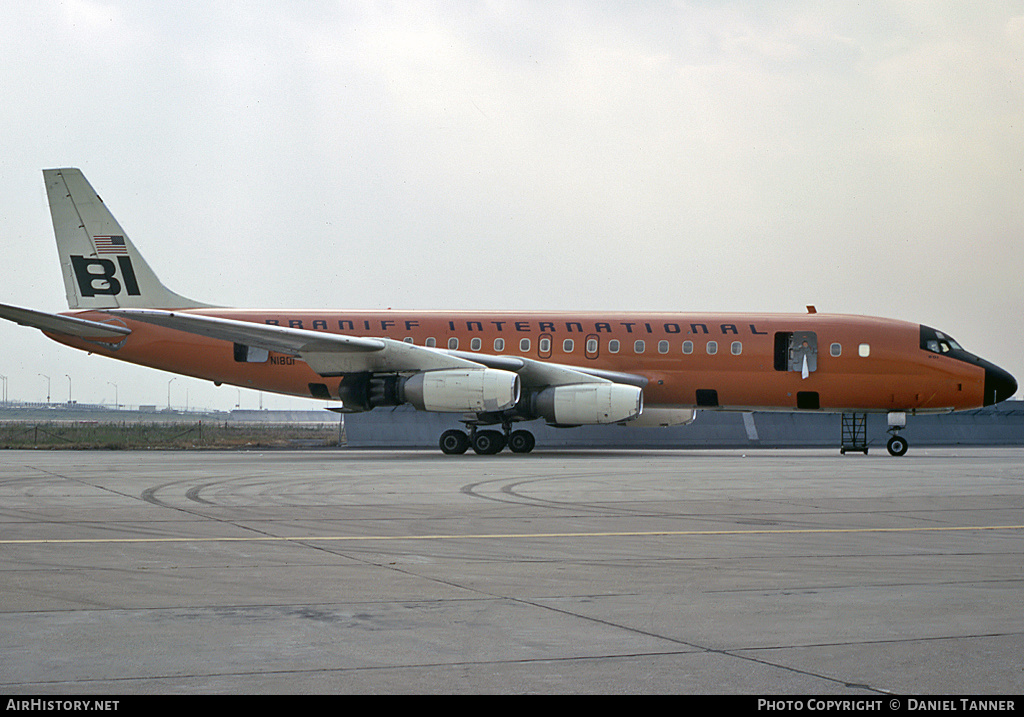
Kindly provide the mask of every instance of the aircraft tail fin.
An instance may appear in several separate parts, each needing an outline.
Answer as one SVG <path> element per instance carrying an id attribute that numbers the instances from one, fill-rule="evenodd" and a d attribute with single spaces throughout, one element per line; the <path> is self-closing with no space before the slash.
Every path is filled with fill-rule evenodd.
<path id="1" fill-rule="evenodd" d="M 69 308 L 74 309 L 141 308 L 175 309 L 204 307 L 208 305 L 181 296 L 167 289 L 159 280 L 79 169 L 62 168 L 43 171 Z"/>

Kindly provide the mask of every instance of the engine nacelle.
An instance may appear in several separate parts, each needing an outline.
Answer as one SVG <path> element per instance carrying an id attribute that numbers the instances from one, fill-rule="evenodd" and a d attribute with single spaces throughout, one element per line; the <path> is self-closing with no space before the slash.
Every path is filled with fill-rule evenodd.
<path id="1" fill-rule="evenodd" d="M 549 422 L 563 425 L 608 424 L 628 420 L 640 415 L 642 410 L 642 389 L 635 386 L 613 383 L 589 383 L 545 388 L 534 397 L 533 410 Z"/>
<path id="2" fill-rule="evenodd" d="M 509 409 L 518 402 L 520 395 L 520 380 L 518 374 L 505 370 L 483 368 L 479 369 L 449 369 L 420 372 L 405 380 L 402 386 L 402 398 L 419 410 L 443 412 L 491 412 Z"/>

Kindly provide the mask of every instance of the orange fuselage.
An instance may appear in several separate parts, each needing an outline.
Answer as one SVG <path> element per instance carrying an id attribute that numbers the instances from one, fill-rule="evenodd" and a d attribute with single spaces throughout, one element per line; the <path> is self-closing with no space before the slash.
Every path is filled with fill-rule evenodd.
<path id="1" fill-rule="evenodd" d="M 818 314 L 546 313 L 406 311 L 357 311 L 202 309 L 189 313 L 364 337 L 382 337 L 468 353 L 517 356 L 573 366 L 629 373 L 647 378 L 643 404 L 653 406 L 761 410 L 886 411 L 933 412 L 976 408 L 984 405 L 985 369 L 920 348 L 920 325 L 881 318 Z M 51 338 L 74 347 L 133 363 L 221 383 L 296 396 L 315 397 L 314 385 L 326 386 L 336 396 L 337 380 L 320 377 L 301 359 L 272 352 L 264 363 L 236 362 L 233 344 L 134 321 L 118 321 L 133 331 L 120 345 L 50 334 Z M 778 335 L 811 331 L 816 342 L 809 372 L 780 365 Z M 99 311 L 79 311 L 66 314 L 108 323 L 112 317 Z"/>

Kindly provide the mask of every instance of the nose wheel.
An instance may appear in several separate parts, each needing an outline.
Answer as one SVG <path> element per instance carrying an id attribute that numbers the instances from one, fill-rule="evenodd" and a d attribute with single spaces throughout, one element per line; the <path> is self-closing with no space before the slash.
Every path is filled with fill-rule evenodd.
<path id="1" fill-rule="evenodd" d="M 890 412 L 888 415 L 888 431 L 890 438 L 887 443 L 888 452 L 895 457 L 903 456 L 907 452 L 909 445 L 907 441 L 898 434 L 906 425 L 906 414 L 901 412 Z"/>
<path id="2" fill-rule="evenodd" d="M 894 432 L 887 443 L 887 449 L 890 455 L 897 457 L 902 456 L 907 452 L 909 446 L 906 440 Z"/>

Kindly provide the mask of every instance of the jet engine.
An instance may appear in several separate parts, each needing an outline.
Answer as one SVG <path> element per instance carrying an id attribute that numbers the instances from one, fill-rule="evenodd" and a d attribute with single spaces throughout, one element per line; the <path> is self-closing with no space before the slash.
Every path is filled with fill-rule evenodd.
<path id="1" fill-rule="evenodd" d="M 449 369 L 420 372 L 407 379 L 401 384 L 399 396 L 419 410 L 445 412 L 484 412 L 501 411 L 512 407 L 518 402 L 520 395 L 520 380 L 517 373 L 496 369 L 472 369 Z"/>
<path id="2" fill-rule="evenodd" d="M 533 400 L 533 411 L 551 423 L 563 425 L 599 424 L 609 424 L 631 419 L 641 414 L 643 402 L 641 387 L 614 383 L 588 383 L 582 384 L 549 387 L 537 393 Z"/>

